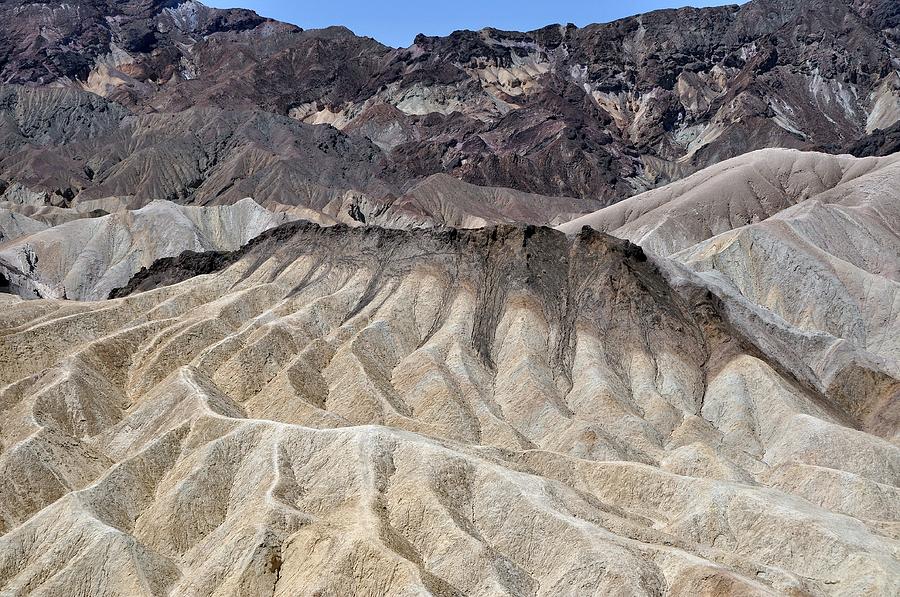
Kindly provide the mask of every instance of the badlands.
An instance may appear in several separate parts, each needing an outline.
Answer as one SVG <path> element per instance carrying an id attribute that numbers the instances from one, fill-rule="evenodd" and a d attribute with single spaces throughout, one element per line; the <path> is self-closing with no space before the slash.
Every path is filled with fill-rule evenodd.
<path id="1" fill-rule="evenodd" d="M 8 595 L 375 595 L 392 594 L 635 595 L 892 595 L 900 591 L 898 401 L 896 186 L 883 185 L 897 161 L 766 149 L 698 174 L 699 181 L 664 188 L 586 218 L 625 237 L 630 228 L 647 249 L 580 225 L 568 234 L 543 227 L 499 225 L 478 229 L 353 227 L 294 221 L 269 229 L 236 251 L 186 252 L 143 269 L 108 300 L 82 302 L 0 295 L 0 393 L 3 485 L 0 489 L 0 587 Z M 682 224 L 689 211 L 707 218 L 692 229 Z M 716 187 L 722 176 L 732 193 L 724 199 Z M 772 264 L 748 249 L 759 242 Z"/>
<path id="2" fill-rule="evenodd" d="M 900 9 L 896 0 L 755 0 L 736 6 L 658 11 L 596 26 L 553 25 L 534 31 L 458 31 L 444 37 L 417 36 L 409 48 L 391 48 L 340 27 L 308 31 L 240 9 L 212 9 L 192 0 L 18 0 L 0 3 L 0 383 L 0 597 L 460 595 L 570 596 L 900 596 L 900 153 Z"/>

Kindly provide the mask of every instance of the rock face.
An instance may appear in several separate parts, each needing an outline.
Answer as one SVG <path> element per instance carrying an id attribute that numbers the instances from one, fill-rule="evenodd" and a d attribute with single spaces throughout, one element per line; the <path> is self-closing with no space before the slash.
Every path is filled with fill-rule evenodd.
<path id="1" fill-rule="evenodd" d="M 0 402 L 2 406 L 0 512 L 0 585 L 5 593 L 72 594 L 377 594 L 892 594 L 900 590 L 897 554 L 898 473 L 897 424 L 883 425 L 897 403 L 884 403 L 874 371 L 858 360 L 844 364 L 857 376 L 851 403 L 821 390 L 814 374 L 802 377 L 803 363 L 778 354 L 778 344 L 797 331 L 767 322 L 759 313 L 727 305 L 687 270 L 649 259 L 634 245 L 588 230 L 572 238 L 545 228 L 498 227 L 474 231 L 400 231 L 293 223 L 268 231 L 244 248 L 183 282 L 99 304 L 0 297 Z"/>
<path id="2" fill-rule="evenodd" d="M 885 156 L 900 151 L 900 121 L 885 129 L 876 129 L 869 134 L 850 143 L 842 145 L 834 145 L 823 148 L 823 151 L 831 153 L 848 153 L 858 157 L 879 156 Z"/>
<path id="3" fill-rule="evenodd" d="M 250 11 L 210 9 L 192 0 L 141 1 L 72 0 L 64 2 L 5 2 L 0 5 L 0 74 L 5 83 L 61 87 L 40 93 L 11 86 L 0 93 L 2 177 L 7 188 L 63 203 L 78 195 L 95 198 L 111 194 L 199 203 L 235 201 L 245 196 L 320 209 L 346 192 L 363 193 L 369 202 L 395 199 L 432 174 L 446 174 L 473 184 L 598 202 L 594 209 L 751 150 L 773 146 L 847 148 L 885 145 L 880 135 L 900 119 L 899 35 L 895 0 L 753 0 L 741 6 L 660 11 L 585 28 L 555 25 L 525 33 L 494 30 L 460 31 L 446 37 L 417 37 L 410 48 L 392 49 L 339 27 L 310 31 L 259 17 Z M 102 155 L 80 146 L 91 137 Z M 155 173 L 146 179 L 136 174 L 151 166 Z"/>
<path id="4" fill-rule="evenodd" d="M 394 170 L 392 183 L 384 177 L 377 163 L 381 152 L 369 139 L 348 137 L 332 127 L 308 125 L 283 116 L 257 111 L 193 108 L 176 114 L 127 116 L 121 107 L 86 93 L 69 90 L 40 90 L 6 87 L 7 98 L 17 115 L 7 139 L 8 157 L 0 162 L 0 174 L 7 182 L 0 187 L 3 204 L 21 211 L 72 207 L 81 213 L 96 208 L 112 211 L 123 208 L 137 209 L 156 199 L 195 204 L 229 204 L 249 196 L 275 211 L 288 211 L 319 223 L 375 224 L 396 227 L 451 225 L 466 227 L 505 222 L 552 224 L 596 209 L 602 204 L 596 200 L 547 197 L 504 188 L 476 186 L 440 173 L 407 185 L 400 182 L 417 177 Z"/>
<path id="5" fill-rule="evenodd" d="M 235 250 L 262 232 L 286 221 L 290 215 L 272 213 L 248 198 L 231 206 L 217 207 L 186 207 L 163 201 L 154 202 L 137 211 L 125 211 L 97 218 L 79 219 L 51 228 L 36 223 L 28 230 L 38 229 L 29 234 L 22 232 L 16 238 L 0 244 L 0 272 L 9 283 L 11 291 L 26 298 L 67 298 L 77 300 L 103 300 L 112 289 L 123 285 L 142 267 L 148 266 L 158 259 L 179 254 L 183 251 Z M 17 223 L 25 218 L 12 211 L 10 222 Z"/>

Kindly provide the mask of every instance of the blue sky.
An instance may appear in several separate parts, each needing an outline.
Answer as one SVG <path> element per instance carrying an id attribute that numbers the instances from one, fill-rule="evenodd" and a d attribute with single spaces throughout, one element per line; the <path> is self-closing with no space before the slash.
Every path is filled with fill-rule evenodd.
<path id="1" fill-rule="evenodd" d="M 480 29 L 487 26 L 511 30 L 531 30 L 553 23 L 574 23 L 581 26 L 591 23 L 607 21 L 660 8 L 687 6 L 708 6 L 740 3 L 741 0 L 723 1 L 636 0 L 626 1 L 604 0 L 445 0 L 438 2 L 426 0 L 317 0 L 203 0 L 205 4 L 218 7 L 240 7 L 252 9 L 265 16 L 292 23 L 307 29 L 339 24 L 347 26 L 357 34 L 373 37 L 386 44 L 401 47 L 409 46 L 416 34 L 445 35 L 457 29 Z"/>

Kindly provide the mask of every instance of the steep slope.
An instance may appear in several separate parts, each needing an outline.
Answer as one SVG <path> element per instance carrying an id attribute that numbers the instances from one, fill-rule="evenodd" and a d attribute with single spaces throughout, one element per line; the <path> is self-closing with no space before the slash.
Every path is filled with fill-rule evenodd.
<path id="1" fill-rule="evenodd" d="M 773 360 L 761 347 L 784 331 L 726 305 L 680 273 L 661 270 L 634 246 L 588 230 L 573 239 L 547 229 L 502 227 L 473 231 L 400 231 L 293 223 L 268 231 L 201 277 L 101 304 L 4 298 L 0 318 L 1 469 L 8 482 L 0 487 L 0 585 L 5 593 L 178 594 L 582 594 L 890 594 L 897 591 L 898 449 L 870 432 L 896 434 L 896 402 L 883 404 L 875 386 L 857 385 L 853 403 L 841 403 L 788 371 L 799 363 Z M 869 424 L 893 419 L 889 429 Z"/>
<path id="2" fill-rule="evenodd" d="M 446 37 L 417 37 L 410 48 L 392 49 L 339 27 L 310 31 L 262 18 L 248 11 L 210 9 L 192 0 L 4 2 L 0 7 L 0 71 L 4 82 L 61 86 L 91 92 L 148 117 L 193 109 L 259 112 L 343 130 L 342 143 L 377 149 L 362 162 L 357 151 L 333 150 L 327 159 L 313 148 L 303 148 L 325 161 L 339 160 L 344 169 L 326 168 L 314 185 L 366 193 L 374 200 L 400 196 L 412 183 L 442 172 L 476 185 L 505 187 L 547 196 L 565 196 L 609 203 L 684 176 L 721 160 L 763 147 L 847 147 L 866 135 L 891 128 L 900 117 L 900 84 L 896 6 L 893 0 L 852 1 L 754 0 L 740 6 L 660 11 L 582 28 L 556 25 L 525 33 L 494 30 L 460 31 Z M 293 180 L 314 174 L 276 159 L 290 147 L 281 144 L 244 160 L 272 172 L 277 192 L 296 193 Z M 19 154 L 3 175 L 17 184 L 16 165 L 64 162 L 73 155 L 53 145 L 37 161 Z M 366 181 L 375 174 L 390 190 L 342 186 L 351 173 L 361 170 Z M 34 191 L 66 189 L 48 184 Z"/>
<path id="3" fill-rule="evenodd" d="M 830 339 L 832 353 L 842 353 L 845 344 L 870 353 L 879 366 L 896 377 L 900 371 L 900 317 L 900 190 L 900 160 L 895 156 L 863 159 L 783 150 L 765 150 L 732 159 L 668 186 L 638 196 L 559 227 L 571 235 L 586 224 L 637 243 L 652 253 L 669 257 L 703 274 L 711 285 L 727 284 L 733 292 L 796 328 Z M 828 368 L 823 363 L 810 361 L 811 366 L 822 371 Z"/>
<path id="4" fill-rule="evenodd" d="M 888 193 L 893 201 L 893 190 L 886 184 L 897 172 L 900 156 L 861 159 L 792 150 L 770 149 L 748 153 L 712 166 L 685 179 L 644 193 L 558 226 L 559 230 L 572 234 L 587 226 L 630 240 L 662 256 L 684 249 L 717 234 L 764 220 L 798 203 L 822 196 L 824 201 L 840 200 L 842 194 Z"/>
<path id="5" fill-rule="evenodd" d="M 0 243 L 43 230 L 47 228 L 46 224 L 30 218 L 12 210 L 0 208 Z"/>
<path id="6" fill-rule="evenodd" d="M 5 133 L 6 158 L 0 159 L 0 200 L 32 210 L 71 206 L 82 212 L 96 208 L 112 211 L 124 208 L 137 209 L 157 198 L 203 205 L 232 203 L 248 196 L 273 209 L 291 211 L 320 223 L 374 223 L 393 226 L 436 225 L 470 225 L 507 222 L 544 224 L 594 210 L 602 204 L 593 200 L 546 197 L 500 188 L 480 187 L 438 174 L 417 182 L 413 174 L 402 175 L 396 170 L 388 177 L 378 166 L 380 151 L 369 139 L 345 135 L 331 127 L 310 125 L 265 112 L 194 108 L 176 114 L 128 115 L 121 106 L 82 92 L 5 87 L 10 117 Z"/>
<path id="7" fill-rule="evenodd" d="M 44 227 L 30 234 L 21 234 L 16 238 L 0 244 L 0 272 L 9 283 L 11 291 L 27 298 L 43 297 L 94 300 L 106 298 L 111 289 L 123 285 L 141 268 L 149 265 L 159 258 L 179 254 L 183 251 L 235 250 L 264 231 L 286 221 L 289 215 L 270 213 L 249 198 L 230 206 L 205 208 L 178 206 L 170 202 L 158 201 L 136 211 L 125 211 L 97 218 L 76 220 L 50 228 Z"/>
<path id="8" fill-rule="evenodd" d="M 234 202 L 251 195 L 261 202 L 272 199 L 285 203 L 303 202 L 314 209 L 350 189 L 381 195 L 389 194 L 393 187 L 377 181 L 373 163 L 379 150 L 366 140 L 353 140 L 329 127 L 314 127 L 266 112 L 196 108 L 174 114 L 135 116 L 119 105 L 83 92 L 3 87 L 7 103 L 0 177 L 4 178 L 3 198 L 16 203 L 69 205 L 112 196 L 128 198 L 128 206 L 136 209 L 157 198 L 202 204 Z"/>
<path id="9" fill-rule="evenodd" d="M 858 157 L 879 156 L 885 156 L 900 151 L 900 121 L 885 129 L 876 129 L 869 134 L 850 143 L 826 147 L 822 150 L 831 153 L 848 153 Z"/>
<path id="10" fill-rule="evenodd" d="M 891 371 L 900 372 L 900 214 L 900 160 L 846 182 L 761 222 L 721 234 L 671 256 L 698 271 L 713 271 L 729 280 L 744 296 L 768 309 L 793 325 L 810 330 L 818 330 L 849 341 L 889 360 Z"/>

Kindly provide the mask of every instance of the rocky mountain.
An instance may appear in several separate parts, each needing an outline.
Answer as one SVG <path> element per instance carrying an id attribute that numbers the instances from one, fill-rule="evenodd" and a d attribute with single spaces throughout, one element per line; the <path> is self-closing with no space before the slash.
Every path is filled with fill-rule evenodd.
<path id="1" fill-rule="evenodd" d="M 446 37 L 418 37 L 410 48 L 392 49 L 341 28 L 308 31 L 259 17 L 250 11 L 211 9 L 191 0 L 66 1 L 0 3 L 4 34 L 0 51 L 0 75 L 5 83 L 88 91 L 92 95 L 7 88 L 3 93 L 2 178 L 6 187 L 60 201 L 111 194 L 199 203 L 233 201 L 248 196 L 318 209 L 348 191 L 367 196 L 365 203 L 391 201 L 431 175 L 446 174 L 473 184 L 593 201 L 595 209 L 751 150 L 772 146 L 843 148 L 900 120 L 900 19 L 894 0 L 754 0 L 740 6 L 662 11 L 582 28 L 557 25 L 526 33 L 492 30 L 458 32 Z M 159 147 L 174 147 L 157 168 Z M 107 158 L 92 156 L 96 149 L 113 146 Z"/>
<path id="2" fill-rule="evenodd" d="M 2 436 L 0 502 L 0 585 L 5 593 L 118 595 L 195 594 L 594 594 L 891 594 L 900 589 L 896 534 L 898 453 L 894 402 L 875 371 L 859 358 L 844 363 L 836 387 L 806 366 L 825 347 L 799 330 L 774 323 L 760 308 L 726 297 L 682 267 L 649 259 L 637 246 L 587 229 L 572 238 L 545 228 L 498 227 L 472 231 L 402 231 L 293 223 L 275 229 L 182 283 L 99 303 L 4 298 L 0 315 Z"/>
<path id="3" fill-rule="evenodd" d="M 823 149 L 830 153 L 849 153 L 858 157 L 877 156 L 884 156 L 900 151 L 900 121 L 884 130 L 878 128 L 870 134 L 855 141 L 841 146 L 834 145 Z"/>

